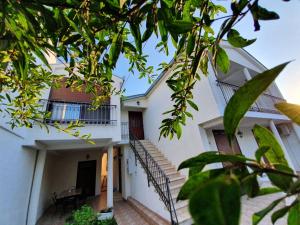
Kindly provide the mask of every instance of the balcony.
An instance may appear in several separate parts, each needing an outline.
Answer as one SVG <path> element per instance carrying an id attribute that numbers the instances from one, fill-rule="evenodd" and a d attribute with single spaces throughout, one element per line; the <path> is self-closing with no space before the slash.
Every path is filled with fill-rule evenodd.
<path id="1" fill-rule="evenodd" d="M 67 124 L 73 121 L 79 121 L 85 124 L 113 125 L 116 125 L 117 123 L 116 105 L 101 105 L 98 109 L 94 110 L 92 109 L 92 105 L 88 103 L 67 102 L 47 100 L 42 100 L 42 103 L 47 111 L 51 112 L 50 118 L 45 121 L 50 124 L 53 123 Z"/>
<path id="2" fill-rule="evenodd" d="M 286 100 L 280 97 L 275 96 L 265 93 L 263 93 L 252 106 L 251 105 L 250 111 L 261 112 L 277 114 L 281 113 L 276 109 L 274 105 L 277 103 L 281 102 L 285 102 Z M 223 96 L 227 105 L 230 99 L 239 88 L 241 86 L 238 86 L 231 84 L 223 82 L 217 80 L 217 85 L 221 90 Z"/>

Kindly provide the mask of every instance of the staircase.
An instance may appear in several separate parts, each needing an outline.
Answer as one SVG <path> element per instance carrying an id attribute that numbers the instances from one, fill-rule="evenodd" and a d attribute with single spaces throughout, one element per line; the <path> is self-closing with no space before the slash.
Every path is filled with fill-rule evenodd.
<path id="1" fill-rule="evenodd" d="M 139 161 L 144 169 L 147 175 L 148 181 L 148 185 L 152 184 L 159 195 L 161 199 L 165 205 L 166 209 L 170 212 L 171 224 L 174 225 L 188 225 L 192 224 L 192 220 L 190 215 L 188 211 L 188 201 L 182 201 L 176 202 L 176 198 L 181 188 L 185 181 L 185 177 L 178 173 L 176 169 L 156 147 L 150 141 L 146 140 L 138 140 L 130 134 L 130 144 L 135 156 Z"/>

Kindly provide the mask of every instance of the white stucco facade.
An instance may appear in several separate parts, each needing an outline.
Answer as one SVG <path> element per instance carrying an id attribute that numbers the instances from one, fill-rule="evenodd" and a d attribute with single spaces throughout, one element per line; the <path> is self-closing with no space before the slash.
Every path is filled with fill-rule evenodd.
<path id="1" fill-rule="evenodd" d="M 11 130 L 6 123 L 7 119 L 0 119 L 0 221 L 0 225 L 34 225 L 52 203 L 51 197 L 54 192 L 60 192 L 76 185 L 78 163 L 90 160 L 96 160 L 95 195 L 101 195 L 101 183 L 103 179 L 103 170 L 106 166 L 105 176 L 107 176 L 107 203 L 109 207 L 113 207 L 113 191 L 122 191 L 123 198 L 132 197 L 162 217 L 168 220 L 170 215 L 154 189 L 153 185 L 148 186 L 147 177 L 140 163 L 136 160 L 128 141 L 130 124 L 129 112 L 142 112 L 144 138 L 151 141 L 176 168 L 184 160 L 210 150 L 218 150 L 214 130 L 223 130 L 223 115 L 228 95 L 230 85 L 240 85 L 256 73 L 262 72 L 266 69 L 244 50 L 237 50 L 225 45 L 233 65 L 230 74 L 226 77 L 218 74 L 209 66 L 209 77 L 201 76 L 201 81 L 196 84 L 193 91 L 194 101 L 199 107 L 199 111 L 188 109 L 193 115 L 193 119 L 188 119 L 182 131 L 182 137 L 178 139 L 159 138 L 161 121 L 168 116 L 162 114 L 172 108 L 173 104 L 170 99 L 171 91 L 165 82 L 172 73 L 172 68 L 162 74 L 145 94 L 129 97 L 122 102 L 119 95 L 111 95 L 110 104 L 115 106 L 114 116 L 115 124 L 88 124 L 80 130 L 81 134 L 91 134 L 91 139 L 96 143 L 92 145 L 83 140 L 79 140 L 52 127 L 49 133 L 36 126 L 30 129 L 18 128 Z M 295 125 L 286 117 L 273 111 L 250 110 L 241 122 L 236 139 L 241 151 L 245 156 L 253 158 L 258 145 L 252 132 L 253 125 L 258 124 L 276 129 L 292 165 L 296 171 L 300 171 L 300 153 L 296 150 L 300 143 L 300 132 L 299 127 Z M 276 84 L 272 84 L 267 92 L 266 98 L 259 99 L 257 105 L 259 110 L 271 96 L 283 98 Z M 118 90 L 122 85 L 122 79 L 114 77 L 114 87 Z M 56 64 L 52 68 L 58 73 L 64 73 L 62 65 Z M 48 100 L 50 91 L 46 89 L 42 97 Z M 105 166 L 102 166 L 102 155 L 106 153 Z M 187 176 L 187 171 L 183 170 L 182 174 Z"/>

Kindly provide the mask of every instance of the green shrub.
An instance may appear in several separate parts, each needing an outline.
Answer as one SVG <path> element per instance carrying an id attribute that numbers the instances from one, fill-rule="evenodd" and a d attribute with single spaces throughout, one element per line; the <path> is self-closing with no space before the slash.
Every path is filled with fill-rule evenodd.
<path id="1" fill-rule="evenodd" d="M 71 216 L 67 219 L 65 225 L 117 225 L 117 224 L 114 218 L 100 221 L 97 219 L 97 215 L 96 214 L 92 208 L 86 205 L 84 205 L 79 209 L 73 212 Z"/>

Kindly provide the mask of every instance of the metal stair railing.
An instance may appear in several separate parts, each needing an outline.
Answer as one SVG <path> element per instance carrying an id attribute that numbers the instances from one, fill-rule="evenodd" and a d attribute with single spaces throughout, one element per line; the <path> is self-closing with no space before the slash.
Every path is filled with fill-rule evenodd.
<path id="1" fill-rule="evenodd" d="M 169 185 L 170 181 L 169 178 L 150 154 L 144 147 L 140 141 L 131 133 L 129 133 L 130 138 L 129 142 L 137 161 L 137 158 L 147 174 L 148 186 L 150 186 L 150 181 L 159 195 L 161 199 L 170 213 L 171 223 L 173 225 L 178 225 L 178 220 L 175 207 L 174 208 L 174 203 L 172 198 Z"/>

